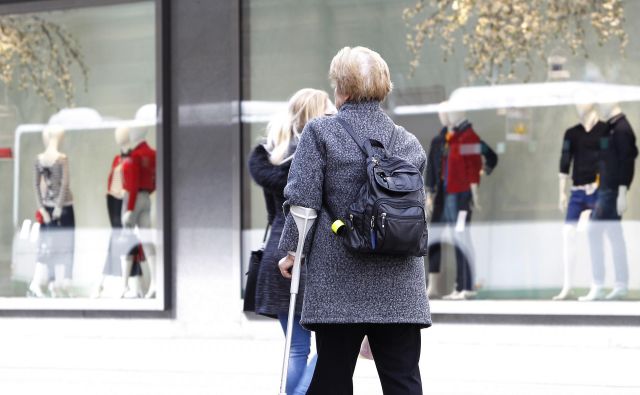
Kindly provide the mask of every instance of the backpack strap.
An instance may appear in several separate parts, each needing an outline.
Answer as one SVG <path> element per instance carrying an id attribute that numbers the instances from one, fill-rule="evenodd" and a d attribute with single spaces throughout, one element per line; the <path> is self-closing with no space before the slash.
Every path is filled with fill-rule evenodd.
<path id="1" fill-rule="evenodd" d="M 397 128 L 394 124 L 391 134 L 390 140 L 388 145 L 386 146 L 377 140 L 371 139 L 367 139 L 364 143 L 360 140 L 351 127 L 348 122 L 339 116 L 335 116 L 335 118 L 340 124 L 348 133 L 356 143 L 361 150 L 368 156 L 373 156 L 373 146 L 379 147 L 385 150 L 388 157 L 392 152 L 390 148 L 394 145 L 398 133 Z"/>
<path id="2" fill-rule="evenodd" d="M 364 145 L 355 133 L 347 121 L 338 116 L 334 117 L 347 132 L 358 146 L 365 154 L 365 155 L 370 156 L 370 149 L 366 149 L 371 147 L 366 147 L 366 143 L 364 143 Z"/>
<path id="3" fill-rule="evenodd" d="M 398 136 L 398 127 L 394 124 L 393 130 L 392 130 L 390 139 L 389 144 L 387 150 L 387 152 L 393 155 L 392 147 L 393 147 L 395 143 Z"/>

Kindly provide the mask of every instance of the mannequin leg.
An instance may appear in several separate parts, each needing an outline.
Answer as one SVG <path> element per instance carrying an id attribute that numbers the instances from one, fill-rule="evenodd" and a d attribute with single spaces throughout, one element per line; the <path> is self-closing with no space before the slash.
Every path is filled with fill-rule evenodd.
<path id="1" fill-rule="evenodd" d="M 440 298 L 441 296 L 438 291 L 438 283 L 440 279 L 441 275 L 440 271 L 442 254 L 441 253 L 442 247 L 442 243 L 438 242 L 428 247 L 428 275 L 427 294 L 429 298 L 434 299 Z"/>
<path id="2" fill-rule="evenodd" d="M 156 294 L 156 288 L 155 277 L 156 273 L 155 258 L 155 253 L 153 250 L 151 254 L 147 255 L 147 251 L 151 249 L 147 246 L 144 248 L 146 259 L 145 260 L 149 275 L 149 286 L 147 291 L 144 297 L 147 298 L 155 298 Z"/>
<path id="3" fill-rule="evenodd" d="M 456 266 L 456 286 L 454 291 L 450 294 L 444 297 L 444 299 L 455 300 L 473 299 L 476 295 L 473 284 L 473 276 L 471 264 L 472 256 L 473 255 L 469 228 L 472 213 L 471 208 L 471 192 L 462 192 L 460 193 L 448 195 L 449 202 L 445 201 L 445 211 L 447 211 L 447 220 L 453 227 L 452 231 L 453 235 Z M 464 218 L 464 229 L 457 228 L 457 224 Z"/>
<path id="4" fill-rule="evenodd" d="M 588 230 L 589 241 L 591 254 L 592 276 L 592 284 L 587 295 L 582 296 L 577 299 L 580 301 L 588 301 L 601 300 L 605 298 L 604 283 L 605 274 L 604 259 L 604 236 L 607 231 L 609 217 L 611 209 L 615 210 L 615 204 L 611 206 L 611 195 L 608 190 L 600 190 L 597 194 L 597 199 L 594 203 Z"/>
<path id="5" fill-rule="evenodd" d="M 75 245 L 75 218 L 73 206 L 64 206 L 62 213 L 61 220 L 60 239 L 61 243 L 64 247 L 61 256 L 64 260 L 62 268 L 58 269 L 60 274 L 60 279 L 56 279 L 57 287 L 62 296 L 71 297 L 71 286 L 74 263 Z"/>
<path id="6" fill-rule="evenodd" d="M 121 298 L 128 294 L 129 290 L 129 280 L 132 264 L 133 266 L 133 259 L 129 256 L 121 256 L 121 269 L 122 287 Z"/>
<path id="7" fill-rule="evenodd" d="M 143 240 L 142 243 L 147 268 L 149 275 L 149 286 L 144 298 L 154 298 L 156 294 L 156 259 L 155 246 L 148 240 Z M 148 232 L 151 228 L 151 218 L 150 214 L 151 210 L 151 201 L 148 193 L 143 197 L 138 223 L 140 230 Z"/>
<path id="8" fill-rule="evenodd" d="M 443 221 L 447 224 L 446 229 L 447 235 L 450 239 L 455 249 L 457 241 L 458 242 L 456 233 L 454 228 L 456 223 L 459 209 L 459 201 L 457 193 L 445 194 L 444 198 Z M 458 292 L 455 286 L 451 293 L 448 293 L 442 298 L 447 300 L 452 299 L 456 299 L 458 296 Z"/>
<path id="9" fill-rule="evenodd" d="M 605 272 L 604 257 L 604 236 L 608 221 L 591 220 L 588 229 L 589 245 L 591 256 L 592 282 L 591 289 L 589 293 L 589 298 L 584 297 L 578 298 L 581 300 L 592 300 L 597 294 L 601 294 L 604 283 Z"/>
<path id="10" fill-rule="evenodd" d="M 46 296 L 44 292 L 44 288 L 47 284 L 48 276 L 48 265 L 38 262 L 37 261 L 34 271 L 34 275 L 27 292 L 27 296 L 31 296 L 41 298 Z"/>
<path id="11" fill-rule="evenodd" d="M 130 290 L 128 294 L 129 297 L 136 298 L 141 298 L 143 295 L 142 285 L 141 281 L 141 277 L 142 276 L 138 275 L 136 276 L 130 277 L 129 282 L 129 286 Z"/>
<path id="12" fill-rule="evenodd" d="M 54 267 L 54 281 L 49 283 L 49 289 L 52 297 L 62 297 L 66 296 L 64 291 L 65 280 L 66 264 L 56 264 Z"/>
<path id="13" fill-rule="evenodd" d="M 463 232 L 453 232 L 456 237 L 455 250 L 456 265 L 458 273 L 457 276 L 457 282 L 458 290 L 461 291 L 465 290 L 472 291 L 474 290 L 473 277 L 473 272 L 472 263 L 474 258 L 473 249 L 469 227 L 469 223 L 471 212 L 469 211 L 467 215 L 467 222 Z"/>
<path id="14" fill-rule="evenodd" d="M 563 228 L 563 259 L 564 277 L 562 290 L 559 294 L 553 297 L 553 300 L 564 300 L 570 297 L 572 282 L 572 277 L 576 256 L 576 224 L 572 223 L 566 223 Z"/>
<path id="15" fill-rule="evenodd" d="M 105 275 L 101 275 L 99 283 L 96 286 L 94 290 L 91 295 L 91 298 L 95 299 L 100 298 L 102 297 L 102 293 L 104 289 L 104 287 Z"/>
<path id="16" fill-rule="evenodd" d="M 626 248 L 626 244 L 622 227 L 620 221 L 608 221 L 606 228 L 606 232 L 612 248 L 615 277 L 614 289 L 604 298 L 610 300 L 620 299 L 624 297 L 628 294 L 628 265 Z"/>

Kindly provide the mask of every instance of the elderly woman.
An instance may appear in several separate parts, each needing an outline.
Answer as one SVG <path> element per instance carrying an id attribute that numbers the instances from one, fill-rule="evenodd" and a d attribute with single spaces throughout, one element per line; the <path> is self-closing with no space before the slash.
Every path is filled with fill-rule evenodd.
<path id="1" fill-rule="evenodd" d="M 388 147 L 395 124 L 381 109 L 380 104 L 392 89 L 388 66 L 378 53 L 363 47 L 345 47 L 333 58 L 328 75 L 335 90 L 336 115 L 317 118 L 306 124 L 290 169 L 285 195 L 289 204 L 318 210 L 318 217 L 305 245 L 306 284 L 301 324 L 315 331 L 318 357 L 316 368 L 308 394 L 352 394 L 352 379 L 361 343 L 367 335 L 385 394 L 422 394 L 419 361 L 421 346 L 420 330 L 431 325 L 430 311 L 425 286 L 424 260 L 420 257 L 352 253 L 343 246 L 342 239 L 331 232 L 332 214 L 343 216 L 366 179 L 365 155 L 335 117 L 346 121 L 362 141 L 368 138 L 382 142 L 388 150 L 424 171 L 426 155 L 416 137 L 399 126 L 393 145 Z M 290 252 L 279 264 L 282 275 L 289 278 L 298 239 L 298 232 L 292 216 L 288 213 L 280 241 L 280 249 Z"/>

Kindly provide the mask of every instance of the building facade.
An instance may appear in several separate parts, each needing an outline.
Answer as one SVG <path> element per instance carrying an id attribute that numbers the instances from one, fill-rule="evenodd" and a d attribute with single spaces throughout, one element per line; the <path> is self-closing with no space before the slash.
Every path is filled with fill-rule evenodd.
<path id="1" fill-rule="evenodd" d="M 63 93 L 55 93 L 51 102 L 36 83 L 25 88 L 5 86 L 0 147 L 2 197 L 2 290 L 0 312 L 3 321 L 18 328 L 47 319 L 51 326 L 80 335 L 89 328 L 96 333 L 126 332 L 138 327 L 159 336 L 236 336 L 243 329 L 242 296 L 248 251 L 256 248 L 266 220 L 259 191 L 251 184 L 245 165 L 246 155 L 259 138 L 270 115 L 281 110 L 293 92 L 304 85 L 331 91 L 326 76 L 332 54 L 345 45 L 364 45 L 376 49 L 388 60 L 396 90 L 384 106 L 392 118 L 416 134 L 428 152 L 440 130 L 437 105 L 447 99 L 459 106 L 448 111 L 465 111 L 474 128 L 499 157 L 496 170 L 482 179 L 473 225 L 433 223 L 433 242 L 442 246 L 443 278 L 432 277 L 444 295 L 452 291 L 457 248 L 471 263 L 476 301 L 434 301 L 435 321 L 477 322 L 638 325 L 639 276 L 637 268 L 639 249 L 632 243 L 639 226 L 640 209 L 633 184 L 627 196 L 628 207 L 622 222 L 626 246 L 612 239 L 613 251 L 604 253 L 607 293 L 619 279 L 612 276 L 616 247 L 627 251 L 628 273 L 626 300 L 579 302 L 591 285 L 591 243 L 578 221 L 573 239 L 567 241 L 565 215 L 557 210 L 559 165 L 565 129 L 581 122 L 574 109 L 577 96 L 613 95 L 604 102 L 619 101 L 631 124 L 638 124 L 638 89 L 634 26 L 625 24 L 630 38 L 627 57 L 620 57 L 615 46 L 599 47 L 589 35 L 590 62 L 578 62 L 568 48 L 560 48 L 569 76 L 549 78 L 546 62 L 535 69 L 532 84 L 502 84 L 503 91 L 477 91 L 486 84 L 468 83 L 463 56 L 456 54 L 444 63 L 436 46 L 425 48 L 424 61 L 412 79 L 408 77 L 410 57 L 403 40 L 406 34 L 402 13 L 412 2 L 355 1 L 307 2 L 271 1 L 99 1 L 50 0 L 3 2 L 1 9 L 7 25 L 19 31 L 45 20 L 63 29 L 79 43 L 81 58 L 66 54 L 75 88 L 74 103 L 67 103 Z M 124 162 L 143 139 L 156 151 L 155 189 L 137 187 L 140 196 L 149 194 L 149 223 L 135 223 L 133 245 L 141 244 L 145 260 L 134 254 L 113 252 L 113 225 L 103 196 L 120 193 L 132 200 L 123 169 L 123 189 L 113 187 L 114 156 Z M 74 208 L 73 245 L 61 253 L 42 253 L 47 227 L 39 224 L 32 212 L 49 207 L 52 218 L 57 203 L 47 206 L 46 176 L 33 182 L 34 161 L 44 166 L 56 125 L 64 125 L 64 140 L 56 148 L 68 155 Z M 572 243 L 576 261 L 570 273 L 575 294 L 567 302 L 551 301 L 563 285 L 563 250 Z M 129 146 L 119 145 L 115 131 L 128 128 Z M 59 77 L 64 72 L 44 61 L 45 72 Z M 625 9 L 629 21 L 640 9 L 630 2 Z M 473 247 L 456 235 L 469 232 Z M 47 47 L 47 42 L 34 40 L 30 45 Z M 57 261 L 61 254 L 74 262 Z"/>

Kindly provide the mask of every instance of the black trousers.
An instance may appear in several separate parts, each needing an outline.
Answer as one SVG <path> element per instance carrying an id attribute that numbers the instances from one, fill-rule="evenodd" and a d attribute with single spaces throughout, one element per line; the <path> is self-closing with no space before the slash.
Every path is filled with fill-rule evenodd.
<path id="1" fill-rule="evenodd" d="M 307 392 L 308 395 L 353 395 L 353 385 L 352 380 L 361 344 L 367 334 L 384 395 L 415 395 L 422 394 L 422 386 L 418 362 L 419 362 L 421 347 L 420 326 L 412 324 L 314 324 L 318 357 L 312 381 Z"/>

